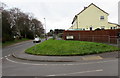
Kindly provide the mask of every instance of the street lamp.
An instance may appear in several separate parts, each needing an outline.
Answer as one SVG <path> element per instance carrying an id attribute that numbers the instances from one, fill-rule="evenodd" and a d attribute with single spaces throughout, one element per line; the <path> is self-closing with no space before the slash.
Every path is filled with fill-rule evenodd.
<path id="1" fill-rule="evenodd" d="M 44 17 L 44 21 L 45 31 L 45 39 L 47 40 L 46 28 L 46 19 Z"/>

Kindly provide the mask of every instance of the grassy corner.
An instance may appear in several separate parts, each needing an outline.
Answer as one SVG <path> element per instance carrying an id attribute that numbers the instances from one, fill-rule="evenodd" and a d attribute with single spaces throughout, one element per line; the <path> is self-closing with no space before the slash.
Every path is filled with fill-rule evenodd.
<path id="1" fill-rule="evenodd" d="M 107 52 L 117 51 L 120 50 L 120 48 L 117 48 L 117 47 L 105 44 L 92 42 L 80 41 L 73 41 L 57 40 L 50 39 L 48 40 L 43 42 L 39 44 L 37 44 L 37 45 L 27 49 L 27 50 L 24 51 L 29 54 L 40 55 L 56 55 L 61 56 L 68 55 L 66 56 L 71 55 L 82 55 L 93 54 Z"/>

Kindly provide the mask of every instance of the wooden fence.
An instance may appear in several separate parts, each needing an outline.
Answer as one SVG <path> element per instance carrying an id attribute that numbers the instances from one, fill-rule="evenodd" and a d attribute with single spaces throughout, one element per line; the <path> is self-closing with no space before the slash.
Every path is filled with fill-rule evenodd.
<path id="1" fill-rule="evenodd" d="M 117 34 L 118 36 L 118 32 L 120 32 L 120 29 L 117 29 L 113 30 L 104 30 L 90 31 L 74 31 L 68 30 L 64 31 L 63 35 L 63 39 L 66 40 L 70 40 L 66 38 L 69 36 L 73 36 L 73 38 L 72 40 L 74 40 L 86 41 L 95 42 L 108 43 L 112 43 L 117 44 L 118 38 Z"/>

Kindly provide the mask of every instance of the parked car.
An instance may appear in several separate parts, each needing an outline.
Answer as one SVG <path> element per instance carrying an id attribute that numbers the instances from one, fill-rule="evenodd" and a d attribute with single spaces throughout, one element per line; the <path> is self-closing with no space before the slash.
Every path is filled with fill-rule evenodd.
<path id="1" fill-rule="evenodd" d="M 33 42 L 33 43 L 37 43 L 41 42 L 41 39 L 38 37 L 34 39 Z"/>

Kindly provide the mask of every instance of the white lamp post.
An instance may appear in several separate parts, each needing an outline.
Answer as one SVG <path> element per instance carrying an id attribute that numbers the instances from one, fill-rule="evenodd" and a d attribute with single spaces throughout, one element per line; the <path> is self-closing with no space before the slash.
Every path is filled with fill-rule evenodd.
<path id="1" fill-rule="evenodd" d="M 46 19 L 44 17 L 44 21 L 45 31 L 45 39 L 47 40 L 46 28 Z"/>

